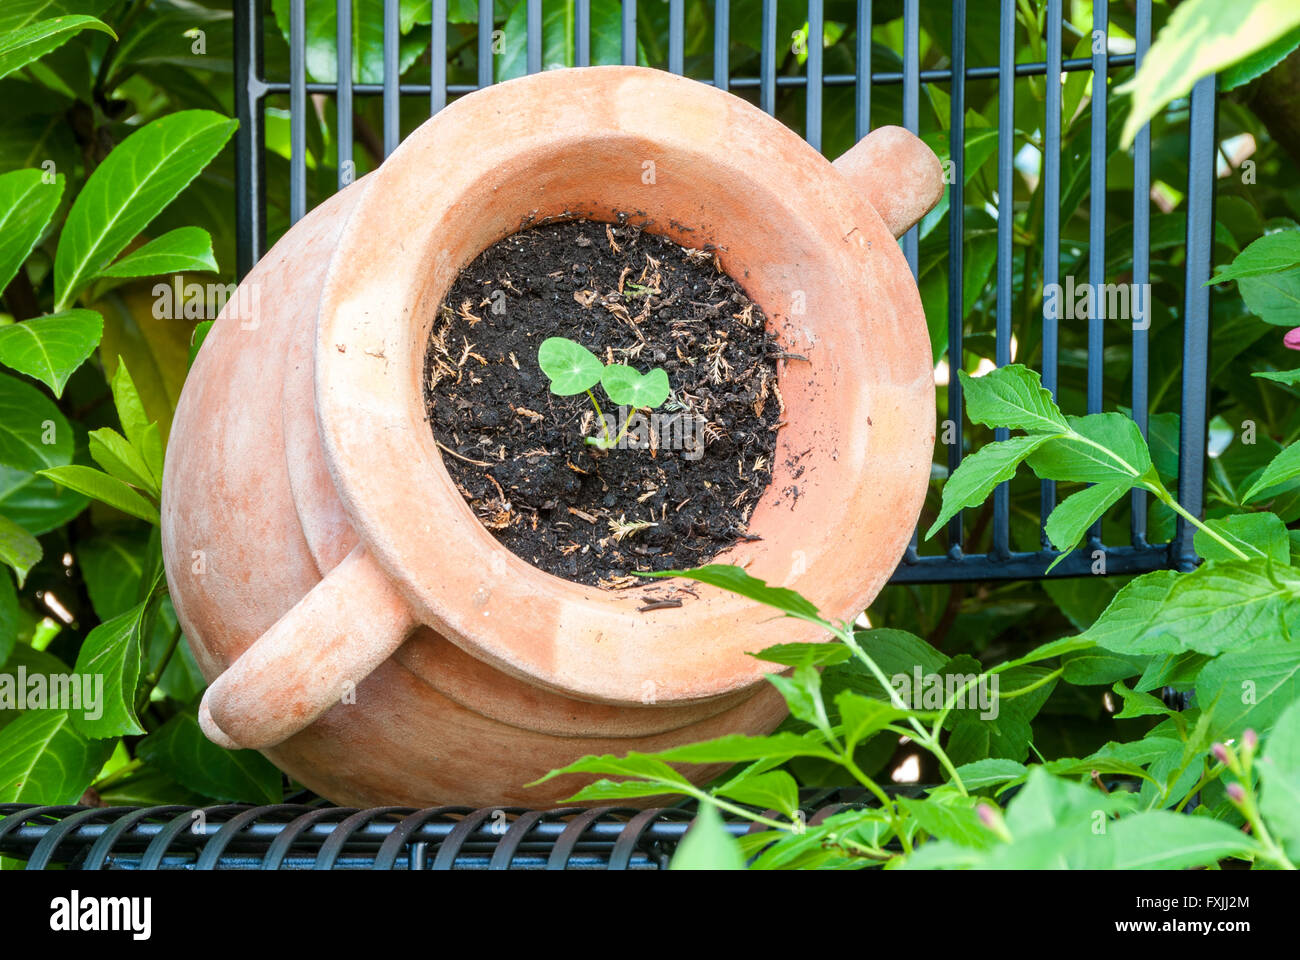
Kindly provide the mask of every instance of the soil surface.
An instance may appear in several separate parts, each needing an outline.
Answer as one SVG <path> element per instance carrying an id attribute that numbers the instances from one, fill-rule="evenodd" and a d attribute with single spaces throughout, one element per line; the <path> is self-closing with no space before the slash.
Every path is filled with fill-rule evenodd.
<path id="1" fill-rule="evenodd" d="M 630 572 L 695 567 L 742 537 L 752 510 L 767 485 L 784 405 L 777 387 L 777 359 L 782 356 L 760 309 L 720 267 L 712 251 L 685 249 L 636 225 L 576 220 L 527 228 L 484 251 L 457 279 L 439 310 L 426 355 L 426 408 L 447 468 L 476 515 L 504 546 L 535 566 L 569 580 L 614 588 L 646 583 Z M 584 442 L 603 431 L 588 396 L 555 397 L 537 359 L 539 344 L 552 335 L 571 338 L 608 363 L 666 370 L 672 393 L 650 422 L 634 420 L 619 448 L 603 451 Z M 631 411 L 618 409 L 598 385 L 592 390 L 604 413 L 620 429 Z"/>

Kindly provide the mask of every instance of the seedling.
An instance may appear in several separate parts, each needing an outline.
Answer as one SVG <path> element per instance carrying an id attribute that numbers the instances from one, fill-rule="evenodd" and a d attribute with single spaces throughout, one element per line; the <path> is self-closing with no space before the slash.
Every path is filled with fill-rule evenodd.
<path id="1" fill-rule="evenodd" d="M 551 393 L 560 396 L 572 396 L 585 392 L 592 403 L 602 428 L 603 436 L 586 438 L 586 443 L 605 450 L 616 447 L 626 434 L 632 418 L 628 416 L 617 436 L 612 436 L 607 422 L 593 391 L 598 382 L 614 404 L 638 410 L 652 410 L 665 402 L 671 392 L 667 374 L 662 368 L 654 368 L 644 374 L 629 366 L 621 364 L 605 364 L 588 349 L 568 338 L 550 337 L 539 346 L 538 363 L 549 380 Z"/>

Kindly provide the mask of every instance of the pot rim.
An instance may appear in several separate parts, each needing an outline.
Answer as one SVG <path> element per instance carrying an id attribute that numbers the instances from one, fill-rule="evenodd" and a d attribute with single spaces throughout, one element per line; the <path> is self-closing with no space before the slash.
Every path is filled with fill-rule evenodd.
<path id="1" fill-rule="evenodd" d="M 649 704 L 714 698 L 750 686 L 780 667 L 745 654 L 775 643 L 825 639 L 816 626 L 789 620 L 774 624 L 772 613 L 741 597 L 704 587 L 681 608 L 639 613 L 643 590 L 610 591 L 568 581 L 533 567 L 500 544 L 473 515 L 446 470 L 424 415 L 422 377 L 426 337 L 435 309 L 459 270 L 485 248 L 560 201 L 526 178 L 588 158 L 595 144 L 653 144 L 662 177 L 677 163 L 716 164 L 719 181 L 698 192 L 702 211 L 724 191 L 770 182 L 795 193 L 780 212 L 804 229 L 817 265 L 836 268 L 819 280 L 813 270 L 813 293 L 847 299 L 847 316 L 864 315 L 887 359 L 878 368 L 864 363 L 869 336 L 818 316 L 801 322 L 830 352 L 818 366 L 823 386 L 790 388 L 821 399 L 818 457 L 824 474 L 817 505 L 830 511 L 870 510 L 868 498 L 843 487 L 871 480 L 884 489 L 874 500 L 904 514 L 873 530 L 871 543 L 842 520 L 818 527 L 808 507 L 800 508 L 812 558 L 799 570 L 761 543 L 745 542 L 724 550 L 714 561 L 750 564 L 753 574 L 779 580 L 811 597 L 829 617 L 854 617 L 887 580 L 906 544 L 924 496 L 933 440 L 933 381 L 923 312 L 904 257 L 877 214 L 824 158 L 778 121 L 732 95 L 688 79 L 640 67 L 596 67 L 551 71 L 485 88 L 452 104 L 410 136 L 376 173 L 343 229 L 322 292 L 314 350 L 317 423 L 330 474 L 359 537 L 407 598 L 418 618 L 472 654 L 514 674 L 584 700 Z M 562 210 L 602 220 L 625 208 L 627 183 L 588 182 L 590 204 L 565 203 Z M 891 419 L 869 455 L 856 451 L 855 421 L 870 414 Z M 656 218 L 651 228 L 689 246 L 694 229 L 680 218 Z M 751 523 L 768 516 L 782 468 L 774 464 L 773 478 Z M 842 281 L 858 275 L 880 300 L 869 305 L 865 293 Z M 444 158 L 463 152 L 474 162 L 449 166 Z M 778 459 L 788 451 L 789 426 L 778 439 Z M 474 243 L 461 237 L 475 230 L 488 232 Z"/>

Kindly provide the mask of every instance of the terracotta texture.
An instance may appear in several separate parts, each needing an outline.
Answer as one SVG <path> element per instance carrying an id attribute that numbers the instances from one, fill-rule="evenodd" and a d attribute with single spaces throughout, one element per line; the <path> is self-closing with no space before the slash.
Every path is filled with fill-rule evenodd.
<path id="1" fill-rule="evenodd" d="M 736 97 L 662 72 L 626 66 L 548 72 L 495 86 L 457 101 L 410 136 L 381 168 L 313 211 L 265 256 L 212 328 L 187 382 L 172 429 L 163 493 L 163 537 L 168 580 L 185 634 L 211 684 L 200 721 L 218 743 L 258 748 L 302 783 L 340 804 L 551 804 L 574 792 L 576 777 L 525 790 L 523 784 L 583 754 L 651 750 L 729 733 L 769 731 L 784 715 L 784 705 L 762 675 L 775 667 L 745 654 L 775 643 L 820 640 L 816 630 L 738 597 L 704 587 L 681 608 L 639 612 L 644 590 L 608 591 L 560 580 L 514 557 L 481 526 L 451 482 L 424 417 L 421 382 L 425 344 L 436 306 L 458 271 L 482 250 L 528 223 L 569 214 L 610 221 L 621 212 L 686 246 L 716 245 L 723 265 L 763 307 L 786 349 L 809 358 L 784 364 L 779 383 L 786 410 L 770 486 L 750 520 L 759 540 L 734 546 L 717 559 L 803 592 L 831 617 L 853 617 L 869 603 L 897 565 L 923 502 L 934 437 L 934 391 L 927 333 L 917 291 L 894 237 L 932 206 L 944 188 L 934 155 L 904 130 L 879 129 L 832 166 L 783 125 Z"/>

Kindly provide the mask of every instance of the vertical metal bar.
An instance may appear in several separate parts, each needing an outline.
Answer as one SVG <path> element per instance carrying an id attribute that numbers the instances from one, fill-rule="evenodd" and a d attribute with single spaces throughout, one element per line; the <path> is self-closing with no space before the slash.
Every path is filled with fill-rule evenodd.
<path id="1" fill-rule="evenodd" d="M 775 114 L 776 73 L 776 0 L 763 0 L 761 18 L 760 83 L 760 107 L 769 114 Z"/>
<path id="2" fill-rule="evenodd" d="M 903 9 L 904 36 L 903 47 L 903 126 L 913 133 L 919 133 L 919 106 L 920 92 L 919 69 L 920 58 L 919 47 L 919 0 L 904 0 Z M 903 236 L 903 250 L 914 277 L 918 274 L 919 227 L 913 227 Z"/>
<path id="3" fill-rule="evenodd" d="M 1092 61 L 1093 83 L 1091 105 L 1090 191 L 1089 210 L 1089 283 L 1091 287 L 1093 308 L 1088 315 L 1087 413 L 1101 412 L 1104 383 L 1104 319 L 1098 295 L 1105 280 L 1105 222 L 1107 137 L 1107 46 L 1104 38 L 1108 27 L 1108 4 L 1093 3 L 1093 26 L 1094 36 Z M 1099 45 L 1096 41 L 1098 32 L 1102 33 L 1103 41 Z"/>
<path id="4" fill-rule="evenodd" d="M 478 88 L 484 88 L 492 84 L 494 76 L 493 30 L 494 25 L 493 12 L 494 7 L 493 0 L 478 0 L 477 59 L 478 74 L 477 81 Z"/>
<path id="5" fill-rule="evenodd" d="M 1014 124 L 1015 0 L 1001 0 L 998 103 L 998 167 L 996 317 L 995 362 L 1000 367 L 1010 363 L 1013 249 L 1015 128 Z M 1009 506 L 1009 486 L 1005 481 L 995 489 L 991 555 L 1005 559 L 1010 553 Z M 995 430 L 995 440 L 1005 440 L 1010 433 L 1005 427 Z"/>
<path id="6" fill-rule="evenodd" d="M 305 0 L 290 0 L 289 8 L 290 18 L 290 224 L 296 223 L 306 214 L 306 173 L 305 150 L 306 97 L 305 42 Z"/>
<path id="7" fill-rule="evenodd" d="M 669 0 L 669 41 L 668 68 L 671 73 L 681 75 L 684 71 L 684 0 Z"/>
<path id="8" fill-rule="evenodd" d="M 964 368 L 964 168 L 965 119 L 966 0 L 953 0 L 951 16 L 951 50 L 952 82 L 950 90 L 950 150 L 952 181 L 949 187 L 949 247 L 948 417 L 952 425 L 951 442 L 946 450 L 950 477 L 962 461 L 963 428 L 961 383 L 958 371 Z M 960 511 L 948 524 L 948 543 L 950 555 L 956 556 L 963 543 L 963 521 Z"/>
<path id="9" fill-rule="evenodd" d="M 430 49 L 430 116 L 434 115 L 447 104 L 447 0 L 432 0 L 431 13 L 432 17 Z"/>
<path id="10" fill-rule="evenodd" d="M 233 8 L 233 25 L 236 38 L 234 58 L 235 100 L 238 128 L 236 134 L 236 215 L 237 219 L 236 264 L 238 278 L 242 279 L 261 257 L 266 242 L 265 132 L 263 110 L 265 91 L 263 75 L 263 44 L 264 8 L 262 0 L 237 0 Z"/>
<path id="11" fill-rule="evenodd" d="M 1197 82 L 1192 89 L 1189 122 L 1188 182 L 1182 397 L 1180 428 L 1178 500 L 1189 513 L 1198 517 L 1203 513 L 1206 460 L 1210 313 L 1210 287 L 1204 285 L 1211 273 L 1214 241 L 1214 200 L 1217 132 L 1216 77 L 1212 74 Z M 1171 550 L 1171 559 L 1181 569 L 1190 569 L 1196 562 L 1192 526 L 1179 517 Z"/>
<path id="12" fill-rule="evenodd" d="M 384 154 L 386 158 L 397 146 L 400 139 L 400 105 L 398 89 L 399 73 L 400 11 L 399 0 L 384 0 L 383 49 L 383 121 Z"/>
<path id="13" fill-rule="evenodd" d="M 715 5 L 714 27 L 713 82 L 718 89 L 725 90 L 729 89 L 729 14 L 729 0 L 716 0 Z"/>
<path id="14" fill-rule="evenodd" d="M 871 41 L 872 23 L 872 0 L 859 0 L 857 11 L 855 66 L 855 142 L 862 139 L 870 130 L 872 45 Z"/>
<path id="15" fill-rule="evenodd" d="M 575 66 L 589 66 L 591 62 L 591 33 L 590 0 L 575 0 Z"/>
<path id="16" fill-rule="evenodd" d="M 1132 372 L 1132 402 L 1133 417 L 1144 437 L 1148 435 L 1149 379 L 1149 353 L 1148 332 L 1153 306 L 1150 295 L 1149 255 L 1150 237 L 1150 124 L 1142 126 L 1134 142 L 1133 235 L 1133 265 L 1131 305 L 1139 295 L 1144 310 L 1133 313 Z M 1143 547 L 1147 545 L 1147 494 L 1136 487 L 1132 492 L 1131 509 L 1131 541 L 1134 546 Z M 1141 65 L 1151 43 L 1151 0 L 1137 0 L 1135 70 Z"/>
<path id="17" fill-rule="evenodd" d="M 621 27 L 622 63 L 626 65 L 635 65 L 637 61 L 637 0 L 622 0 L 622 23 Z"/>
<path id="18" fill-rule="evenodd" d="M 1105 309 L 1102 294 L 1105 278 L 1105 259 L 1107 140 L 1108 3 L 1102 2 L 1093 4 L 1093 40 L 1090 151 L 1089 242 L 1089 282 L 1092 306 L 1088 318 L 1087 413 L 1101 413 L 1103 402 L 1104 378 Z M 1089 542 L 1095 548 L 1101 546 L 1102 522 L 1099 518 L 1089 531 Z M 1101 43 L 1097 42 L 1100 33 Z"/>
<path id="19" fill-rule="evenodd" d="M 543 55 L 542 20 L 542 0 L 526 0 L 526 71 L 529 75 L 541 72 Z"/>
<path id="20" fill-rule="evenodd" d="M 824 13 L 823 0 L 808 0 L 808 24 L 806 74 L 806 138 L 810 145 L 820 151 L 822 135 L 823 56 Z"/>
<path id="21" fill-rule="evenodd" d="M 336 100 L 337 176 L 338 188 L 342 189 L 355 180 L 355 170 L 353 156 L 352 21 L 352 0 L 336 0 L 337 23 Z"/>
<path id="22" fill-rule="evenodd" d="M 1044 292 L 1052 285 L 1060 285 L 1060 170 L 1062 123 L 1062 85 L 1061 80 L 1063 13 L 1062 0 L 1048 0 L 1046 27 L 1046 93 L 1043 168 L 1044 228 L 1043 276 Z M 1045 295 L 1042 325 L 1042 382 L 1054 399 L 1058 397 L 1059 310 L 1048 310 Z M 1056 505 L 1056 483 L 1050 479 L 1040 482 L 1040 542 L 1043 547 L 1051 547 L 1045 531 L 1046 520 Z M 1059 296 L 1053 299 L 1059 308 Z"/>

